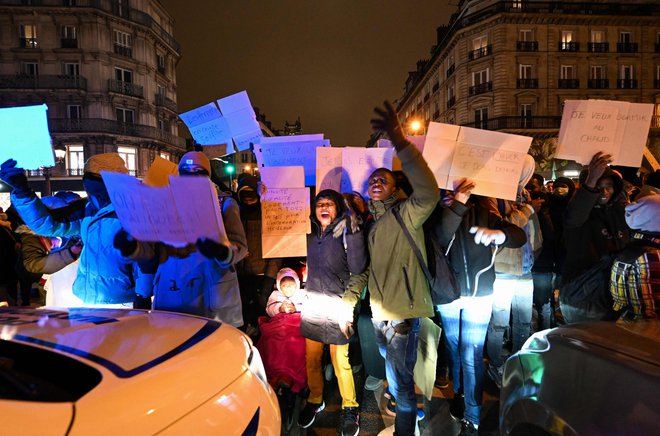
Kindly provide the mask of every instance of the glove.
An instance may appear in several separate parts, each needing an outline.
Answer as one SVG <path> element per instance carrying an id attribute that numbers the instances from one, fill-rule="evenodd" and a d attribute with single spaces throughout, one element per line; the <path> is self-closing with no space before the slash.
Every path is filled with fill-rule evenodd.
<path id="1" fill-rule="evenodd" d="M 136 294 L 134 298 L 133 307 L 135 309 L 143 309 L 150 310 L 151 308 L 151 298 L 149 297 L 144 297 L 138 294 Z"/>
<path id="2" fill-rule="evenodd" d="M 395 109 L 389 101 L 384 101 L 384 109 L 380 108 L 374 108 L 374 112 L 380 117 L 371 120 L 372 128 L 378 131 L 385 131 L 391 140 L 395 148 L 408 144 Z"/>
<path id="3" fill-rule="evenodd" d="M 127 257 L 134 253 L 137 248 L 137 241 L 135 240 L 122 228 L 118 232 L 115 236 L 113 242 L 114 247 L 121 252 L 122 256 Z"/>
<path id="4" fill-rule="evenodd" d="M 23 168 L 16 167 L 17 163 L 14 159 L 9 159 L 0 165 L 0 177 L 5 183 L 13 188 L 15 194 L 26 193 L 30 192 L 30 189 L 27 177 Z"/>
<path id="5" fill-rule="evenodd" d="M 490 245 L 502 245 L 506 240 L 506 236 L 503 231 L 484 227 L 471 227 L 469 230 L 470 233 L 475 235 L 474 241 L 476 245 L 482 244 L 487 246 Z"/>
<path id="6" fill-rule="evenodd" d="M 229 247 L 223 244 L 221 244 L 209 239 L 198 239 L 196 243 L 197 248 L 200 253 L 204 256 L 210 259 L 216 259 L 224 263 L 229 256 L 231 251 Z"/>

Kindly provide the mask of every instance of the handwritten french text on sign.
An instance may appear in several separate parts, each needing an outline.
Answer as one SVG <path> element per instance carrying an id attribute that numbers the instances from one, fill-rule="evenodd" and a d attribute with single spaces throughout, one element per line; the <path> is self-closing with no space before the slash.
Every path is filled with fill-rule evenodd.
<path id="1" fill-rule="evenodd" d="M 305 186 L 314 186 L 316 177 L 316 147 L 329 147 L 329 140 L 321 140 L 319 141 L 274 142 L 262 142 L 259 147 L 261 152 L 264 166 L 303 166 L 305 169 Z"/>
<path id="2" fill-rule="evenodd" d="M 47 105 L 17 107 L 0 109 L 0 163 L 10 159 L 15 159 L 19 167 L 32 170 L 42 167 L 50 167 L 55 165 L 54 156 L 47 121 Z"/>
<path id="3" fill-rule="evenodd" d="M 306 234 L 310 232 L 311 227 L 309 218 L 310 210 L 309 188 L 269 188 L 261 197 L 262 211 L 262 250 L 264 258 L 281 257 L 294 257 L 306 255 Z"/>
<path id="4" fill-rule="evenodd" d="M 356 191 L 367 197 L 368 179 L 372 172 L 377 169 L 383 167 L 388 169 L 392 169 L 393 149 L 381 148 L 346 147 L 342 149 L 342 164 L 343 170 L 341 182 L 341 192 L 349 192 Z"/>
<path id="5" fill-rule="evenodd" d="M 330 147 L 316 147 L 316 191 L 317 193 L 325 189 L 330 189 L 341 192 L 342 168 L 342 149 Z"/>
<path id="6" fill-rule="evenodd" d="M 194 244 L 198 238 L 208 238 L 220 242 L 226 241 L 226 235 L 219 210 L 216 190 L 209 179 L 204 177 L 180 177 L 170 176 L 169 187 L 149 187 L 130 175 L 103 171 L 102 175 L 112 203 L 123 226 L 134 238 L 144 241 L 160 241 L 175 245 Z"/>
<path id="7" fill-rule="evenodd" d="M 217 101 L 219 107 L 226 120 L 237 148 L 240 152 L 249 149 L 251 143 L 258 143 L 263 135 L 246 91 L 241 92 L 228 96 Z"/>
<path id="8" fill-rule="evenodd" d="M 179 115 L 179 116 L 185 123 L 196 142 L 202 145 L 208 145 L 231 144 L 231 135 L 229 127 L 226 120 L 222 116 L 214 102 L 210 103 Z"/>
<path id="9" fill-rule="evenodd" d="M 476 184 L 474 194 L 506 199 L 515 200 L 518 182 L 521 173 L 525 155 L 530 147 L 533 138 L 522 136 L 431 122 L 428 130 L 423 155 L 435 176 L 440 188 L 453 189 L 453 182 L 464 177 L 474 180 Z"/>
<path id="10" fill-rule="evenodd" d="M 602 151 L 612 155 L 613 164 L 636 167 L 641 165 L 644 148 L 646 144 L 653 112 L 653 105 L 603 100 L 569 100 L 565 102 L 556 155 L 557 158 L 574 160 L 583 164 L 588 164 L 595 153 Z"/>

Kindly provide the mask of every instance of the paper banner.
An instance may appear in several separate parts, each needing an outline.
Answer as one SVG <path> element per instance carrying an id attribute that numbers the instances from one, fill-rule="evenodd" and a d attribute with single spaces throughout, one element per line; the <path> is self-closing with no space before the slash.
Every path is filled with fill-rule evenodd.
<path id="1" fill-rule="evenodd" d="M 159 241 L 178 246 L 193 244 L 200 238 L 208 238 L 219 242 L 227 240 L 225 233 L 215 188 L 207 177 L 180 177 L 170 176 L 168 187 L 149 187 L 133 177 L 125 174 L 102 171 L 102 176 L 108 191 L 111 201 L 124 228 L 137 240 L 153 242 Z"/>
<path id="2" fill-rule="evenodd" d="M 188 128 L 195 141 L 201 145 L 210 145 L 231 144 L 231 135 L 229 127 L 226 121 L 222 116 L 214 102 L 210 103 L 179 115 Z"/>
<path id="3" fill-rule="evenodd" d="M 216 145 L 206 146 L 202 148 L 202 152 L 211 160 L 220 157 L 224 156 L 233 152 L 233 148 L 229 150 L 228 144 L 224 144 L 220 145 Z"/>
<path id="4" fill-rule="evenodd" d="M 217 101 L 219 108 L 226 120 L 230 130 L 238 151 L 243 151 L 249 149 L 251 143 L 258 143 L 263 135 L 247 93 L 245 90 L 241 92 L 228 96 Z"/>
<path id="5" fill-rule="evenodd" d="M 297 141 L 289 142 L 267 141 L 263 142 L 257 147 L 261 153 L 262 165 L 266 167 L 273 166 L 303 166 L 305 171 L 305 186 L 314 186 L 316 178 L 316 147 L 328 147 L 330 143 L 329 140 L 318 140 L 316 141 Z"/>
<path id="6" fill-rule="evenodd" d="M 342 167 L 342 148 L 330 147 L 316 147 L 316 191 L 317 193 L 325 189 L 331 189 L 341 193 Z"/>
<path id="7" fill-rule="evenodd" d="M 55 165 L 54 154 L 51 139 L 48 128 L 47 115 L 47 105 L 43 105 L 6 108 L 0 109 L 0 163 L 4 162 L 9 159 L 17 160 L 17 166 L 29 170 L 35 170 L 41 167 L 51 167 Z"/>
<path id="8" fill-rule="evenodd" d="M 342 149 L 342 168 L 341 189 L 339 192 L 346 193 L 356 191 L 367 197 L 368 179 L 374 170 L 383 167 L 388 169 L 392 169 L 392 164 L 394 149 L 380 148 L 346 147 Z"/>
<path id="9" fill-rule="evenodd" d="M 262 213 L 262 253 L 264 258 L 291 257 L 305 257 L 307 252 L 306 241 L 306 234 L 311 231 L 310 218 L 310 195 L 309 188 L 269 188 L 261 197 Z"/>
<path id="10" fill-rule="evenodd" d="M 304 168 L 301 166 L 289 166 L 285 167 L 263 167 L 260 172 L 261 178 L 261 183 L 266 186 L 267 189 L 272 188 L 300 188 L 304 187 Z"/>
<path id="11" fill-rule="evenodd" d="M 161 187 L 169 185 L 169 175 L 178 175 L 178 165 L 170 161 L 157 156 L 156 156 L 143 181 L 147 185 L 154 187 Z"/>
<path id="12" fill-rule="evenodd" d="M 416 135 L 412 136 L 406 136 L 406 139 L 412 143 L 420 152 L 423 152 L 426 136 L 422 135 Z M 377 141 L 377 148 L 394 148 L 393 145 L 389 139 L 384 139 L 382 138 Z"/>
<path id="13" fill-rule="evenodd" d="M 423 155 L 435 176 L 440 188 L 453 190 L 453 182 L 465 177 L 474 180 L 476 184 L 473 194 L 505 199 L 515 200 L 524 158 L 531 144 L 533 138 L 529 137 L 431 122 L 427 133 Z"/>

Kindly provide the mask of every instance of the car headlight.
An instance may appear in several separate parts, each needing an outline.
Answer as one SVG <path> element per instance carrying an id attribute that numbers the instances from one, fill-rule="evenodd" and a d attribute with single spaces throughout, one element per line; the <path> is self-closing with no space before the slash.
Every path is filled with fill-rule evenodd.
<path id="1" fill-rule="evenodd" d="M 550 344 L 547 338 L 547 334 L 554 329 L 547 329 L 535 333 L 530 336 L 526 341 L 520 351 L 542 352 L 547 352 L 550 348 Z"/>
<path id="2" fill-rule="evenodd" d="M 270 390 L 270 386 L 268 382 L 265 370 L 262 359 L 259 352 L 257 348 L 251 345 L 250 346 L 250 353 L 247 360 L 249 370 L 260 380 L 267 390 Z"/>

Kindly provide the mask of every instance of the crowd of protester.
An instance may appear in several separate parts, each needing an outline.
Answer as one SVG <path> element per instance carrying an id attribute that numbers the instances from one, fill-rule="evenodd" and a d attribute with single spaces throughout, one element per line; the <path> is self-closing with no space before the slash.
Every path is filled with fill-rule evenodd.
<path id="1" fill-rule="evenodd" d="M 312 201 L 306 259 L 263 258 L 260 196 L 265 188 L 254 176 L 241 175 L 236 195 L 218 187 L 218 197 L 228 243 L 204 239 L 185 247 L 136 240 L 121 226 L 100 171 L 129 172 L 117 153 L 96 154 L 85 163 L 83 182 L 86 199 L 66 191 L 40 199 L 30 187 L 25 172 L 12 159 L 2 163 L 0 178 L 12 188 L 10 209 L 0 212 L 0 305 L 22 305 L 130 307 L 180 312 L 209 317 L 242 329 L 253 338 L 261 351 L 271 385 L 290 395 L 307 395 L 297 423 L 309 428 L 324 407 L 325 372 L 334 371 L 342 398 L 341 434 L 353 436 L 359 433 L 359 408 L 353 355 L 362 355 L 366 389 L 379 389 L 387 380 L 388 409 L 395 417 L 395 424 L 383 434 L 414 435 L 418 418 L 414 373 L 423 318 L 433 318 L 442 328 L 441 352 L 435 366 L 439 386 L 447 374 L 453 385 L 450 414 L 461 421 L 461 435 L 478 433 L 485 376 L 501 386 L 505 358 L 520 349 L 531 333 L 565 323 L 607 320 L 625 322 L 656 318 L 660 310 L 660 173 L 611 168 L 611 155 L 598 152 L 576 180 L 564 177 L 546 182 L 535 170 L 533 157 L 525 159 L 515 202 L 471 194 L 477 185 L 471 179 L 456 180 L 453 191 L 440 190 L 422 154 L 405 137 L 394 108 L 386 102 L 371 124 L 388 135 L 402 164 L 402 174 L 379 168 L 368 179 L 368 200 L 355 192 L 342 194 L 332 190 L 317 192 Z M 443 253 L 457 290 L 453 298 L 438 305 L 418 253 L 433 244 Z M 180 176 L 212 177 L 211 163 L 202 152 L 188 152 L 178 165 Z"/>

